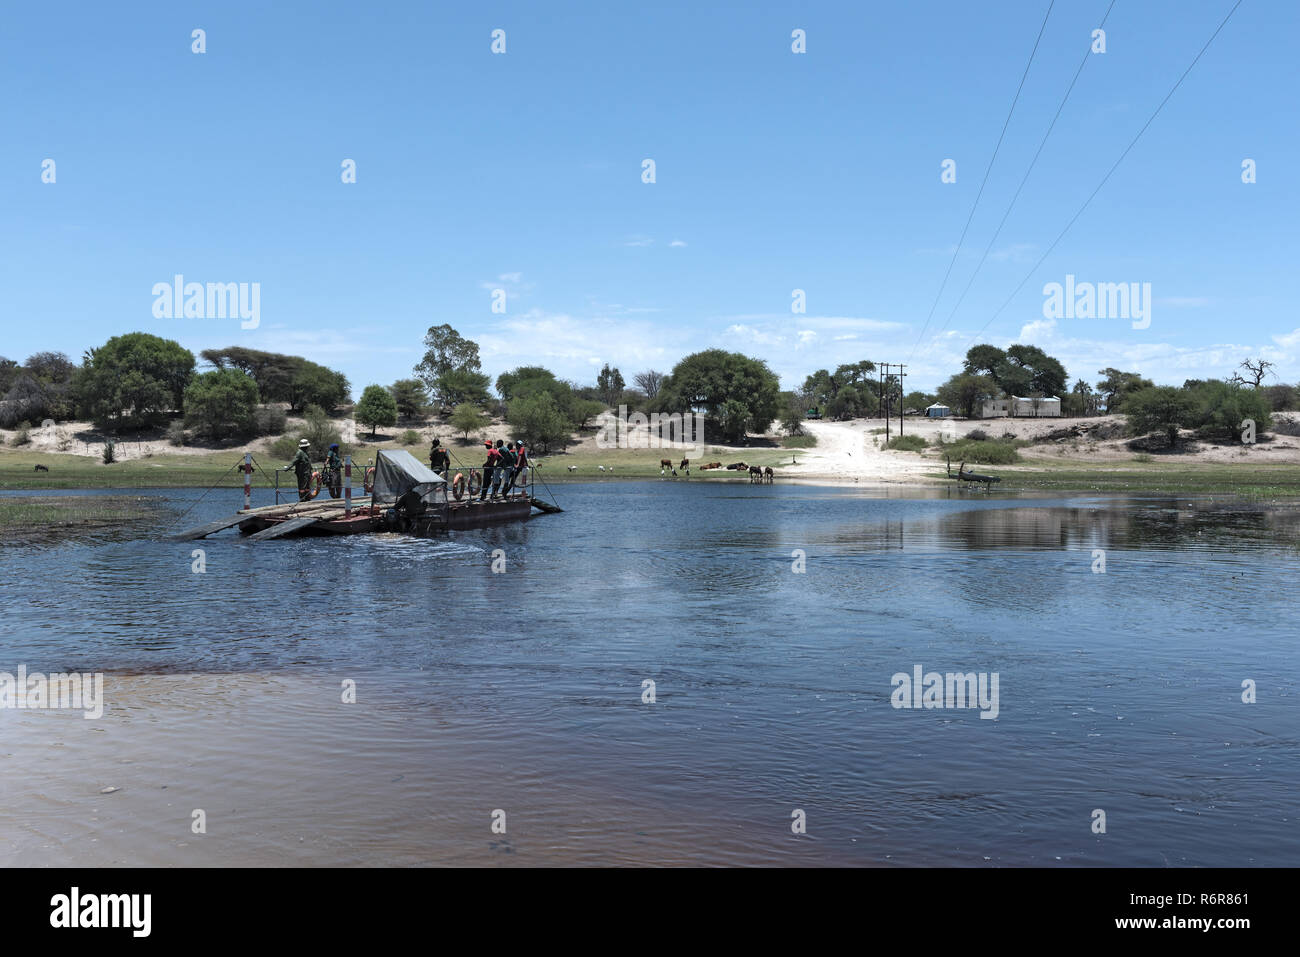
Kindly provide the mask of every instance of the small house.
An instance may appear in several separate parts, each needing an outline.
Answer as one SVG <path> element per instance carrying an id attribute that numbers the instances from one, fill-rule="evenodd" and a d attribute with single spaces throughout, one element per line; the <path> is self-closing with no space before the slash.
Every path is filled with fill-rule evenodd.
<path id="1" fill-rule="evenodd" d="M 1008 417 L 1061 417 L 1061 402 L 1059 398 L 1041 397 L 1037 398 L 1010 396 L 984 401 L 982 409 L 981 418 Z"/>
<path id="2" fill-rule="evenodd" d="M 947 417 L 952 415 L 951 409 L 947 406 L 942 404 L 936 403 L 927 407 L 925 411 L 925 416 L 933 418 Z"/>

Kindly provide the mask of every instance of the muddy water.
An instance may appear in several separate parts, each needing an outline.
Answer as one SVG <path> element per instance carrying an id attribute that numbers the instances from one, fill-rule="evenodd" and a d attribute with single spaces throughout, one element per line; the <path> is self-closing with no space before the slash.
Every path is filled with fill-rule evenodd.
<path id="1" fill-rule="evenodd" d="M 940 490 L 925 494 L 679 481 L 557 488 L 564 514 L 428 542 L 385 536 L 248 544 L 230 533 L 196 544 L 126 534 L 41 547 L 0 548 L 0 670 L 103 672 L 106 712 L 96 721 L 70 711 L 0 710 L 0 862 L 19 864 L 484 864 L 578 863 L 1294 865 L 1300 735 L 1293 611 L 1300 509 L 1216 498 L 1002 497 Z M 981 720 L 979 708 L 894 708 L 892 676 L 922 671 L 999 674 L 998 718 Z M 213 493 L 187 515 L 194 524 L 232 510 L 229 493 Z M 174 511 L 190 507 L 198 493 L 164 493 Z M 805 812 L 807 834 L 790 832 L 795 809 Z M 1094 810 L 1106 811 L 1106 833 L 1093 833 Z M 1241 702 L 1246 679 L 1258 688 L 1255 704 Z M 493 811 L 505 812 L 505 834 L 492 832 Z M 356 703 L 342 701 L 345 682 L 355 682 Z M 499 548 L 507 570 L 491 572 Z"/>

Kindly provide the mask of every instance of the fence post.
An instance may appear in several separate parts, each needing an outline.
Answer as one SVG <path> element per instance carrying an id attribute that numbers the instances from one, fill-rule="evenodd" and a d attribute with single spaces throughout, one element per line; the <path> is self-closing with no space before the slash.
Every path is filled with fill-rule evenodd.
<path id="1" fill-rule="evenodd" d="M 352 496 L 351 479 L 351 456 L 347 455 L 344 459 L 345 509 L 345 517 L 350 517 L 351 513 L 351 500 Z"/>
<path id="2" fill-rule="evenodd" d="M 244 509 L 248 511 L 251 507 L 251 476 L 252 470 L 251 457 L 251 453 L 246 452 L 244 459 Z"/>

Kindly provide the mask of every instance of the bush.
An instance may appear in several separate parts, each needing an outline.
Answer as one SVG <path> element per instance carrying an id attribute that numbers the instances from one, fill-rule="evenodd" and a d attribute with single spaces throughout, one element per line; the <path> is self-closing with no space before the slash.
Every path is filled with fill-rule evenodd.
<path id="1" fill-rule="evenodd" d="M 402 433 L 398 440 L 400 444 L 407 446 L 418 444 L 422 441 L 422 436 L 418 431 L 409 429 Z"/>
<path id="2" fill-rule="evenodd" d="M 972 441 L 987 441 L 989 437 L 987 433 L 980 429 L 973 429 L 966 434 L 965 438 Z"/>
<path id="3" fill-rule="evenodd" d="M 281 410 L 274 408 L 258 408 L 254 416 L 254 429 L 257 435 L 279 435 L 285 431 L 287 424 L 286 414 Z"/>
<path id="4" fill-rule="evenodd" d="M 23 423 L 12 438 L 10 443 L 15 447 L 29 444 L 31 440 L 27 424 Z"/>
<path id="5" fill-rule="evenodd" d="M 214 437 L 239 436 L 248 434 L 253 431 L 259 396 L 256 382 L 244 372 L 233 369 L 220 369 L 195 376 L 185 389 L 183 406 L 186 424 L 201 433 Z"/>
<path id="6" fill-rule="evenodd" d="M 189 440 L 189 434 L 185 428 L 183 423 L 179 421 L 173 421 L 169 426 L 167 434 L 167 438 L 170 444 L 174 446 L 184 446 L 188 444 Z"/>
<path id="7" fill-rule="evenodd" d="M 270 453 L 275 457 L 281 459 L 292 459 L 298 447 L 298 437 L 290 434 L 283 434 L 270 446 Z"/>
<path id="8" fill-rule="evenodd" d="M 982 441 L 963 439 L 944 447 L 944 453 L 953 461 L 980 464 L 1010 464 L 1022 461 L 1015 445 L 1010 442 L 987 440 Z"/>
<path id="9" fill-rule="evenodd" d="M 115 443 L 111 440 L 107 440 L 104 444 L 102 451 L 102 459 L 104 464 L 111 464 L 115 462 Z"/>
<path id="10" fill-rule="evenodd" d="M 788 436 L 782 439 L 780 444 L 782 448 L 793 449 L 798 449 L 811 448 L 817 446 L 817 439 L 815 435 L 809 434 L 802 434 Z"/>
<path id="11" fill-rule="evenodd" d="M 916 452 L 920 452 L 924 450 L 928 444 L 924 438 L 916 435 L 903 435 L 891 439 L 887 444 L 887 448 L 893 450 Z"/>
<path id="12" fill-rule="evenodd" d="M 334 423 L 320 406 L 311 405 L 306 409 L 305 416 L 306 423 L 299 437 L 307 439 L 311 446 L 309 454 L 323 454 L 330 444 L 341 443 L 341 433 Z M 340 453 L 345 454 L 341 446 Z M 296 440 L 293 447 L 297 448 Z"/>

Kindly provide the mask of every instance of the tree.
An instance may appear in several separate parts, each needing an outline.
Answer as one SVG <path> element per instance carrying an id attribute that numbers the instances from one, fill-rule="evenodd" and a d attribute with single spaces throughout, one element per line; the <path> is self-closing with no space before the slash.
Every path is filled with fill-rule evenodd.
<path id="1" fill-rule="evenodd" d="M 986 375 L 997 379 L 997 370 L 1006 362 L 1007 356 L 1005 351 L 997 347 L 987 344 L 979 344 L 968 349 L 964 362 L 963 371 L 968 374 L 975 375 Z"/>
<path id="2" fill-rule="evenodd" d="M 286 398 L 291 409 L 302 409 L 309 405 L 318 405 L 329 413 L 346 400 L 350 390 L 348 380 L 340 373 L 304 360 L 294 371 L 286 391 Z"/>
<path id="3" fill-rule="evenodd" d="M 455 431 L 461 433 L 467 442 L 471 433 L 480 431 L 490 423 L 491 419 L 471 403 L 461 403 L 455 407 L 448 421 L 449 426 Z"/>
<path id="4" fill-rule="evenodd" d="M 7 393 L 13 385 L 22 371 L 19 365 L 16 361 L 0 356 L 0 394 Z"/>
<path id="5" fill-rule="evenodd" d="M 1297 389 L 1291 385 L 1279 384 L 1271 386 L 1264 387 L 1262 391 L 1274 412 L 1295 410 L 1300 396 L 1297 395 Z"/>
<path id="6" fill-rule="evenodd" d="M 417 379 L 403 379 L 395 382 L 389 387 L 395 401 L 399 416 L 406 419 L 411 419 L 423 414 L 426 409 L 428 397 L 422 382 Z"/>
<path id="7" fill-rule="evenodd" d="M 540 366 L 525 366 L 499 375 L 496 382 L 496 390 L 504 402 L 508 402 L 518 394 L 537 390 L 541 388 L 549 388 L 558 382 L 554 373 Z"/>
<path id="8" fill-rule="evenodd" d="M 904 408 L 923 413 L 928 406 L 934 403 L 936 397 L 932 394 L 919 391 L 913 391 L 906 394 L 904 401 Z"/>
<path id="9" fill-rule="evenodd" d="M 370 385 L 365 388 L 354 412 L 354 418 L 359 423 L 370 426 L 371 436 L 374 439 L 378 425 L 391 426 L 396 424 L 398 411 L 396 402 L 390 392 L 382 386 Z"/>
<path id="10" fill-rule="evenodd" d="M 1210 380 L 1185 391 L 1193 401 L 1196 411 L 1195 425 L 1202 434 L 1230 438 L 1239 441 L 1244 423 L 1248 418 L 1255 423 L 1256 435 L 1261 434 L 1271 427 L 1270 407 L 1266 397 L 1259 389 L 1244 387 L 1236 383 Z"/>
<path id="11" fill-rule="evenodd" d="M 1152 387 L 1141 388 L 1129 394 L 1125 400 L 1125 413 L 1130 431 L 1137 436 L 1158 431 L 1165 433 L 1171 447 L 1176 444 L 1179 428 L 1191 426 L 1195 421 L 1196 407 L 1191 395 L 1185 390 L 1173 387 Z"/>
<path id="12" fill-rule="evenodd" d="M 1036 346 L 1016 344 L 1009 347 L 1006 351 L 1008 365 L 1028 374 L 1029 382 L 1027 392 L 1039 392 L 1046 397 L 1058 397 L 1066 390 L 1068 377 L 1064 365 Z M 1002 374 L 1007 375 L 1010 370 L 1004 370 Z"/>
<path id="13" fill-rule="evenodd" d="M 449 370 L 437 378 L 433 390 L 443 404 L 453 406 L 466 402 L 472 402 L 479 405 L 485 404 L 490 400 L 488 389 L 491 381 L 490 376 L 466 367 L 462 367 Z"/>
<path id="14" fill-rule="evenodd" d="M 1253 388 L 1259 388 L 1264 378 L 1269 374 L 1269 370 L 1274 368 L 1275 364 L 1265 359 L 1253 360 L 1246 358 L 1238 368 L 1246 370 L 1246 374 L 1234 373 L 1231 381 L 1237 384 L 1249 385 Z"/>
<path id="15" fill-rule="evenodd" d="M 182 408 L 184 392 L 194 373 L 194 355 L 175 342 L 145 333 L 136 332 L 110 338 L 104 345 L 87 351 L 72 381 L 72 392 L 77 405 L 87 413 L 99 428 L 141 427 L 159 424 L 169 410 Z"/>
<path id="16" fill-rule="evenodd" d="M 937 393 L 939 402 L 953 409 L 960 410 L 963 417 L 970 418 L 976 416 L 976 410 L 983 402 L 996 397 L 999 393 L 998 383 L 990 376 L 967 373 L 960 373 L 953 376 L 940 386 Z"/>
<path id="17" fill-rule="evenodd" d="M 425 353 L 420 363 L 415 366 L 414 371 L 425 384 L 436 399 L 446 405 L 454 405 L 466 399 L 447 394 L 446 388 L 463 387 L 468 380 L 464 377 L 447 378 L 456 372 L 479 373 L 481 369 L 478 344 L 463 337 L 448 324 L 429 328 L 424 339 Z M 483 389 L 485 398 L 488 379 L 484 377 Z"/>
<path id="18" fill-rule="evenodd" d="M 1107 414 L 1113 414 L 1121 411 L 1126 396 L 1141 389 L 1154 387 L 1154 382 L 1135 373 L 1123 372 L 1110 366 L 1098 372 L 1104 378 L 1095 385 Z"/>
<path id="19" fill-rule="evenodd" d="M 0 427 L 13 428 L 23 422 L 36 422 L 46 417 L 50 404 L 47 388 L 34 377 L 28 374 L 22 374 L 16 379 L 0 401 Z"/>
<path id="20" fill-rule="evenodd" d="M 710 349 L 687 356 L 675 366 L 659 397 L 660 409 L 669 412 L 703 412 L 714 425 L 721 428 L 724 438 L 731 442 L 743 440 L 748 431 L 765 432 L 779 412 L 779 381 L 763 361 L 718 349 Z M 742 422 L 736 406 L 726 408 L 730 400 L 747 410 Z"/>
<path id="21" fill-rule="evenodd" d="M 617 368 L 612 368 L 606 362 L 597 377 L 597 388 L 601 396 L 601 400 L 607 405 L 612 407 L 616 405 L 624 389 L 625 383 L 623 377 Z"/>
<path id="22" fill-rule="evenodd" d="M 332 409 L 346 400 L 350 393 L 350 384 L 343 374 L 297 356 L 265 352 L 240 346 L 202 351 L 201 358 L 217 369 L 232 368 L 245 372 L 256 381 L 262 403 L 286 402 L 292 410 L 305 409 L 307 405 L 316 404 Z"/>
<path id="23" fill-rule="evenodd" d="M 254 430 L 254 419 L 259 399 L 258 389 L 254 380 L 245 373 L 235 369 L 223 369 L 203 373 L 194 377 L 184 393 L 184 412 L 187 425 L 213 437 L 236 436 L 248 434 Z"/>
<path id="24" fill-rule="evenodd" d="M 570 432 L 569 423 L 559 409 L 552 394 L 548 392 L 540 392 L 534 395 L 516 400 L 512 405 L 510 421 L 514 434 L 523 439 L 528 446 L 539 446 L 543 452 L 548 452 L 553 444 L 567 442 Z"/>
<path id="25" fill-rule="evenodd" d="M 648 399 L 654 399 L 658 394 L 663 384 L 665 378 L 664 374 L 655 370 L 647 370 L 633 376 L 633 383 L 643 391 Z"/>

